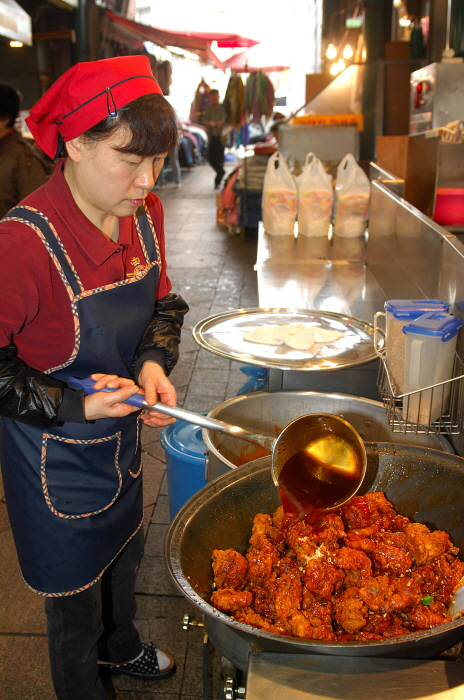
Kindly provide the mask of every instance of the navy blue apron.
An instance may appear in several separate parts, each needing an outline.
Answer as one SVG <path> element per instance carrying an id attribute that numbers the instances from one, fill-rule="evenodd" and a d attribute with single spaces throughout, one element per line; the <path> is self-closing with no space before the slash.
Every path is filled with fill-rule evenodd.
<path id="1" fill-rule="evenodd" d="M 88 424 L 69 423 L 46 430 L 8 419 L 3 420 L 2 468 L 8 510 L 22 573 L 27 584 L 37 592 L 46 595 L 70 595 L 91 586 L 142 525 L 142 479 L 138 413 L 121 418 L 104 418 Z M 65 365 L 47 370 L 47 374 L 65 382 L 73 375 L 83 377 L 96 373 L 105 373 L 128 377 L 136 348 L 152 317 L 161 261 L 155 231 L 149 215 L 139 209 L 136 218 L 138 234 L 147 257 L 134 277 L 86 292 L 57 233 L 41 213 L 23 206 L 9 211 L 8 219 L 20 220 L 34 229 L 44 242 L 68 290 L 75 321 L 75 349 Z"/>

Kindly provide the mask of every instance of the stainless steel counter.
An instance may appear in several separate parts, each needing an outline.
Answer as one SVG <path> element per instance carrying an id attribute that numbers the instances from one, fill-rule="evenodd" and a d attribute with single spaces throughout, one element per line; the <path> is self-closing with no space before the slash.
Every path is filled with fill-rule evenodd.
<path id="1" fill-rule="evenodd" d="M 375 312 L 382 309 L 387 296 L 366 264 L 367 238 L 332 238 L 276 236 L 269 236 L 261 226 L 258 232 L 258 247 L 256 268 L 258 280 L 259 306 L 265 308 L 282 307 L 334 312 L 359 318 L 372 324 Z M 376 382 L 378 367 L 377 360 L 354 368 L 331 371 L 311 372 L 309 376 L 303 376 L 300 372 L 269 370 L 269 387 L 271 391 L 307 389 L 318 391 L 335 391 L 379 399 Z"/>
<path id="2" fill-rule="evenodd" d="M 282 700 L 384 700 L 392 697 L 398 700 L 410 700 L 424 698 L 431 700 L 457 700 L 463 696 L 463 661 L 386 659 L 382 658 L 332 657 L 270 653 L 250 653 L 246 692 L 246 700 Z"/>
<path id="3" fill-rule="evenodd" d="M 311 309 L 335 312 L 357 317 L 372 323 L 376 311 L 381 310 L 388 297 L 366 264 L 367 243 L 365 238 L 347 239 L 338 239 L 278 236 L 270 236 L 260 227 L 258 234 L 258 248 L 256 268 L 258 280 L 259 307 L 281 307 Z"/>
<path id="4" fill-rule="evenodd" d="M 256 269 L 258 281 L 259 306 L 264 308 L 279 307 L 322 310 L 352 315 L 372 324 L 375 312 L 383 310 L 385 300 L 399 298 L 436 298 L 450 302 L 452 313 L 464 320 L 464 244 L 456 236 L 434 222 L 387 187 L 373 180 L 369 228 L 366 237 L 353 239 L 270 236 L 259 228 Z M 376 384 L 376 361 L 355 369 L 315 373 L 270 371 L 270 390 L 308 389 L 318 391 L 340 391 L 379 399 Z M 464 333 L 462 329 L 458 338 L 458 353 L 464 357 Z M 457 451 L 464 454 L 464 443 Z"/>

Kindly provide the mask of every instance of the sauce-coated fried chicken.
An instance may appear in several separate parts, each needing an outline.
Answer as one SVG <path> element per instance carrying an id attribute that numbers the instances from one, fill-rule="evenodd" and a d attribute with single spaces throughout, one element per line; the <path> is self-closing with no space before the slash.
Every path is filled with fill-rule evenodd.
<path id="1" fill-rule="evenodd" d="M 248 563 L 245 557 L 231 548 L 226 550 L 213 550 L 213 564 L 214 580 L 216 589 L 225 588 L 230 588 L 238 590 L 245 588 L 247 582 L 246 575 L 248 568 Z"/>
<path id="2" fill-rule="evenodd" d="M 355 632 L 362 628 L 366 623 L 367 619 L 368 609 L 361 597 L 359 589 L 351 587 L 340 593 L 335 602 L 335 620 L 346 632 L 351 633 Z"/>
<path id="3" fill-rule="evenodd" d="M 258 583 L 271 577 L 273 570 L 279 559 L 279 553 L 275 544 L 264 535 L 253 535 L 252 539 L 253 543 L 249 549 L 246 556 L 248 563 L 248 579 Z"/>
<path id="4" fill-rule="evenodd" d="M 228 613 L 236 613 L 239 609 L 247 607 L 252 603 L 252 594 L 248 591 L 238 591 L 231 589 L 225 588 L 213 592 L 211 599 L 212 604 L 220 611 Z"/>
<path id="5" fill-rule="evenodd" d="M 438 557 L 453 547 L 448 535 L 444 532 L 439 530 L 432 532 L 424 525 L 417 523 L 412 523 L 407 526 L 405 531 L 406 537 L 405 545 L 417 565 L 425 564 L 429 559 L 433 559 Z"/>
<path id="6" fill-rule="evenodd" d="M 328 562 L 320 559 L 312 559 L 307 566 L 304 575 L 304 581 L 306 588 L 320 598 L 329 600 L 334 592 L 340 589 L 343 583 L 345 573 Z"/>
<path id="7" fill-rule="evenodd" d="M 336 638 L 330 625 L 313 626 L 310 621 L 303 614 L 295 613 L 290 622 L 292 632 L 293 636 L 309 639 L 331 641 L 332 641 Z"/>
<path id="8" fill-rule="evenodd" d="M 397 514 L 383 493 L 373 492 L 353 499 L 337 511 L 326 514 L 311 524 L 283 511 L 281 506 L 273 515 L 257 514 L 254 520 L 249 547 L 245 557 L 232 549 L 213 551 L 214 590 L 210 601 L 217 609 L 231 615 L 235 620 L 276 634 L 308 639 L 332 641 L 370 641 L 406 635 L 449 622 L 448 611 L 455 590 L 464 583 L 464 562 L 457 558 L 458 550 L 444 531 L 431 531 L 424 525 Z"/>

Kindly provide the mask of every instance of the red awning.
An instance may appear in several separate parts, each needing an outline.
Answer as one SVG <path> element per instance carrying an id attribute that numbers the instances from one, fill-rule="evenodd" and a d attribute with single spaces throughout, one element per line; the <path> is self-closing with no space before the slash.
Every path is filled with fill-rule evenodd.
<path id="1" fill-rule="evenodd" d="M 171 46 L 181 48 L 196 54 L 205 62 L 212 62 L 219 68 L 224 69 L 224 65 L 211 49 L 211 41 L 217 41 L 220 47 L 252 46 L 259 42 L 235 34 L 182 32 L 165 30 L 132 21 L 110 10 L 106 10 L 106 18 L 129 37 L 144 41 L 150 41 L 162 47 Z"/>
<path id="2" fill-rule="evenodd" d="M 219 48 L 247 48 L 259 44 L 259 41 L 244 37 L 236 34 L 220 33 L 214 33 L 192 32 L 184 31 L 182 32 L 170 32 L 173 34 L 179 34 L 185 36 L 191 37 L 210 42 L 216 41 Z"/>
<path id="3" fill-rule="evenodd" d="M 224 66 L 238 72 L 250 72 L 260 70 L 267 73 L 272 72 L 280 72 L 290 67 L 287 62 L 278 55 L 279 52 L 277 48 L 259 45 L 232 56 L 228 59 L 224 61 Z"/>

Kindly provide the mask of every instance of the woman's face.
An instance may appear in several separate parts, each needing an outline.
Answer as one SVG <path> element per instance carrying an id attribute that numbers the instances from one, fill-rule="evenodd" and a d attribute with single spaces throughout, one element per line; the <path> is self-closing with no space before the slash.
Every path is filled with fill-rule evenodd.
<path id="1" fill-rule="evenodd" d="M 65 176 L 78 205 L 85 213 L 90 212 L 98 215 L 123 217 L 134 214 L 154 185 L 168 153 L 162 153 L 155 156 L 142 156 L 120 152 L 115 148 L 124 146 L 129 140 L 129 134 L 122 128 L 103 141 L 91 142 L 77 138 L 67 144 L 68 158 L 65 169 Z"/>

